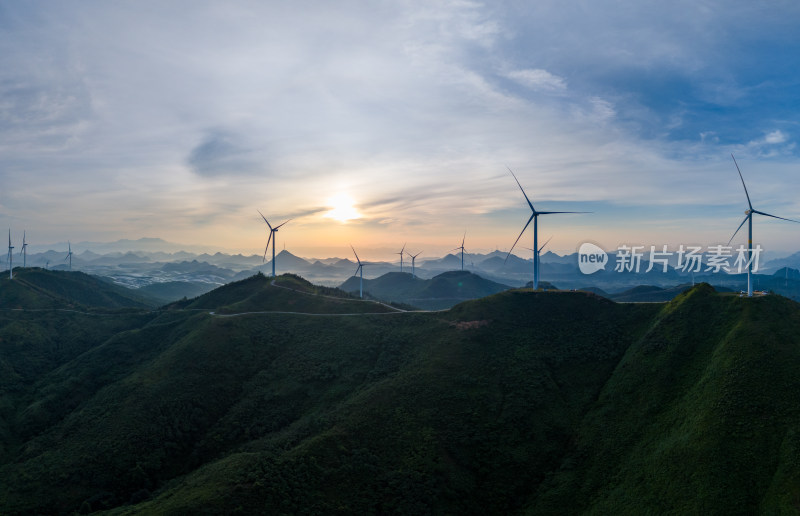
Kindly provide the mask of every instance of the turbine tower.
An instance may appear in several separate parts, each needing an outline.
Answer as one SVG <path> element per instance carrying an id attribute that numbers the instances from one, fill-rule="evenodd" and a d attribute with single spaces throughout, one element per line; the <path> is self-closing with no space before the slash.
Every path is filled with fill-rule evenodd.
<path id="1" fill-rule="evenodd" d="M 800 221 L 780 217 L 754 209 L 750 200 L 743 177 L 733 154 L 731 154 L 743 185 L 748 204 L 748 209 L 744 211 L 746 216 L 729 241 L 728 244 L 730 243 L 746 221 L 748 224 L 748 247 L 747 251 L 748 259 L 748 269 L 747 273 L 748 283 L 747 293 L 748 297 L 752 297 L 753 293 L 752 276 L 752 216 L 754 213 L 791 222 L 800 223 Z"/>
<path id="2" fill-rule="evenodd" d="M 69 260 L 69 269 L 71 272 L 72 268 L 72 257 L 73 253 L 71 250 L 71 244 L 68 240 L 68 253 L 64 260 L 65 261 Z"/>
<path id="3" fill-rule="evenodd" d="M 363 266 L 369 263 L 365 262 L 361 262 L 355 250 L 351 243 L 351 249 L 352 249 L 357 260 L 358 266 L 354 274 L 360 274 L 360 298 L 364 299 L 363 298 Z"/>
<path id="4" fill-rule="evenodd" d="M 514 178 L 523 194 L 532 213 L 520 234 L 506 256 L 506 261 L 524 232 L 532 220 L 534 223 L 534 241 L 533 248 L 538 250 L 538 216 L 542 215 L 555 214 L 580 213 L 589 213 L 591 212 L 553 211 L 537 211 L 530 200 L 516 177 L 511 169 L 507 167 Z M 539 261 L 538 253 L 534 253 L 534 275 L 533 290 L 538 289 L 539 275 Z"/>
<path id="5" fill-rule="evenodd" d="M 543 250 L 552 238 L 552 235 L 538 250 L 538 251 L 534 248 L 529 248 L 525 247 L 525 249 L 531 250 L 533 253 L 533 260 L 535 264 L 537 262 L 542 250 Z M 533 283 L 532 281 L 532 285 L 533 287 Z"/>
<path id="6" fill-rule="evenodd" d="M 275 234 L 279 228 L 289 222 L 291 219 L 288 220 L 279 225 L 278 225 L 273 228 L 261 212 L 257 210 L 260 215 L 265 222 L 269 226 L 270 233 L 267 244 L 265 250 L 263 261 L 265 261 L 267 252 L 269 248 L 270 241 L 272 241 L 272 277 L 276 277 L 275 268 L 275 246 L 276 238 Z"/>
<path id="7" fill-rule="evenodd" d="M 463 237 L 462 238 L 462 243 L 460 247 L 456 247 L 450 251 L 457 250 L 461 250 L 461 269 L 463 272 L 464 268 L 464 256 L 465 250 L 464 246 L 465 240 L 465 236 L 466 232 L 465 232 Z"/>
<path id="8" fill-rule="evenodd" d="M 402 274 L 403 270 L 403 260 L 404 250 L 406 245 L 405 242 L 400 252 L 394 254 L 399 254 L 400 256 L 400 271 Z"/>
<path id="9" fill-rule="evenodd" d="M 27 267 L 26 266 L 26 249 L 28 245 L 26 242 L 26 235 L 24 230 L 23 237 L 23 242 L 20 253 L 23 257 L 23 268 Z"/>
<path id="10" fill-rule="evenodd" d="M 10 230 L 9 228 L 8 237 L 8 253 L 9 275 L 9 279 L 13 279 L 13 250 L 14 248 L 11 243 L 11 237 Z"/>
<path id="11" fill-rule="evenodd" d="M 420 255 L 423 252 L 421 251 L 416 254 L 417 255 L 411 255 L 410 253 L 406 253 L 411 257 L 412 261 L 412 278 L 415 278 L 415 261 L 416 257 Z"/>

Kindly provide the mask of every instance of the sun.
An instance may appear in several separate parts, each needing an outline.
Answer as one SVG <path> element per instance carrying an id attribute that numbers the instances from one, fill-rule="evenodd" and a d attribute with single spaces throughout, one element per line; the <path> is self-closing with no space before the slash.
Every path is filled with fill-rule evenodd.
<path id="1" fill-rule="evenodd" d="M 328 204 L 332 208 L 327 212 L 325 213 L 325 217 L 334 219 L 340 222 L 344 223 L 350 220 L 360 218 L 361 214 L 356 209 L 353 205 L 354 203 L 352 199 L 346 194 L 340 194 L 328 200 Z"/>

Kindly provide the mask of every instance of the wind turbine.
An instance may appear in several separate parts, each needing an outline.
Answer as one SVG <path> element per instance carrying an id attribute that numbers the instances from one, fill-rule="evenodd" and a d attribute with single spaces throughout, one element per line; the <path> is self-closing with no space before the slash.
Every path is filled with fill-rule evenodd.
<path id="1" fill-rule="evenodd" d="M 524 248 L 533 251 L 533 258 L 534 264 L 538 262 L 539 254 L 540 256 L 541 252 L 546 246 L 552 238 L 552 235 L 538 250 L 538 251 L 534 248 L 528 248 L 526 247 Z M 532 281 L 532 285 L 533 287 L 533 283 Z"/>
<path id="2" fill-rule="evenodd" d="M 28 245 L 26 242 L 26 235 L 24 230 L 23 237 L 23 242 L 20 253 L 23 257 L 23 268 L 27 267 L 26 266 L 26 249 Z"/>
<path id="3" fill-rule="evenodd" d="M 511 169 L 507 167 L 517 183 L 525 198 L 532 212 L 532 214 L 523 228 L 523 229 L 509 251 L 506 260 L 510 257 L 511 252 L 518 242 L 525 230 L 532 220 L 534 223 L 534 249 L 538 249 L 538 216 L 542 215 L 555 214 L 580 213 L 590 213 L 590 212 L 544 211 L 537 211 L 530 200 L 516 177 Z M 534 253 L 534 275 L 533 290 L 538 289 L 539 273 L 539 264 L 538 253 Z"/>
<path id="4" fill-rule="evenodd" d="M 465 232 L 463 237 L 462 238 L 462 243 L 460 247 L 457 247 L 451 250 L 461 250 L 461 269 L 463 272 L 464 268 L 464 256 L 465 250 L 464 246 L 465 240 L 465 236 L 466 232 Z"/>
<path id="5" fill-rule="evenodd" d="M 746 216 L 729 241 L 728 244 L 730 243 L 746 221 L 748 224 L 748 269 L 747 273 L 748 283 L 748 297 L 752 297 L 753 293 L 752 278 L 752 217 L 753 213 L 797 223 L 800 223 L 800 221 L 780 217 L 754 209 L 750 200 L 749 195 L 740 170 L 733 154 L 731 154 L 735 164 L 745 191 L 749 208 L 745 212 Z"/>
<path id="6" fill-rule="evenodd" d="M 275 245 L 276 237 L 273 237 L 280 227 L 288 223 L 291 219 L 288 220 L 279 225 L 278 225 L 273 228 L 261 212 L 257 210 L 262 217 L 265 222 L 269 227 L 270 233 L 267 244 L 265 250 L 264 257 L 263 261 L 265 261 L 267 252 L 269 248 L 270 241 L 272 241 L 272 277 L 276 277 L 275 268 Z"/>
<path id="7" fill-rule="evenodd" d="M 9 279 L 13 279 L 13 251 L 14 247 L 12 246 L 11 241 L 10 229 L 9 228 L 8 237 L 8 253 L 9 275 Z"/>
<path id="8" fill-rule="evenodd" d="M 406 253 L 411 257 L 412 261 L 412 278 L 415 278 L 415 261 L 416 257 L 420 255 L 423 252 L 421 251 L 416 254 L 417 255 L 411 255 L 410 253 Z"/>
<path id="9" fill-rule="evenodd" d="M 351 244 L 351 249 L 352 249 L 357 260 L 358 265 L 354 275 L 360 273 L 360 296 L 363 300 L 363 266 L 370 263 L 365 262 L 361 262 L 355 250 Z"/>
<path id="10" fill-rule="evenodd" d="M 71 272 L 72 268 L 72 257 L 73 253 L 71 250 L 71 244 L 68 240 L 68 253 L 64 260 L 65 261 L 69 260 L 69 269 Z"/>
<path id="11" fill-rule="evenodd" d="M 403 260 L 404 250 L 406 245 L 405 242 L 400 252 L 394 254 L 399 254 L 400 256 L 400 271 L 402 274 L 403 270 Z"/>

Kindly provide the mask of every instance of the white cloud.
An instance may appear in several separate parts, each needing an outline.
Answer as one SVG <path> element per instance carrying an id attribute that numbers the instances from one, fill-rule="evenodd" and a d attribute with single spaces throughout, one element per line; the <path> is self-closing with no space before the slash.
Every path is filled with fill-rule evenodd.
<path id="1" fill-rule="evenodd" d="M 775 130 L 765 135 L 764 141 L 768 144 L 778 144 L 783 143 L 787 141 L 787 137 L 783 132 L 779 130 Z"/>
<path id="2" fill-rule="evenodd" d="M 525 69 L 521 70 L 516 70 L 506 73 L 507 77 L 527 87 L 535 90 L 554 91 L 564 91 L 567 87 L 566 82 L 563 78 L 542 69 Z"/>

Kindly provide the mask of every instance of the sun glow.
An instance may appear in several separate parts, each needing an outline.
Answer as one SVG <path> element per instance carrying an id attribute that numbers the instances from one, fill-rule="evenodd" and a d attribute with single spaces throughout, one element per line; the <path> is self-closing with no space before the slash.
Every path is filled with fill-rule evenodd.
<path id="1" fill-rule="evenodd" d="M 340 194 L 328 200 L 328 203 L 331 207 L 330 211 L 326 212 L 325 216 L 344 223 L 353 219 L 360 218 L 361 214 L 356 209 L 353 205 L 353 200 L 345 194 Z"/>

